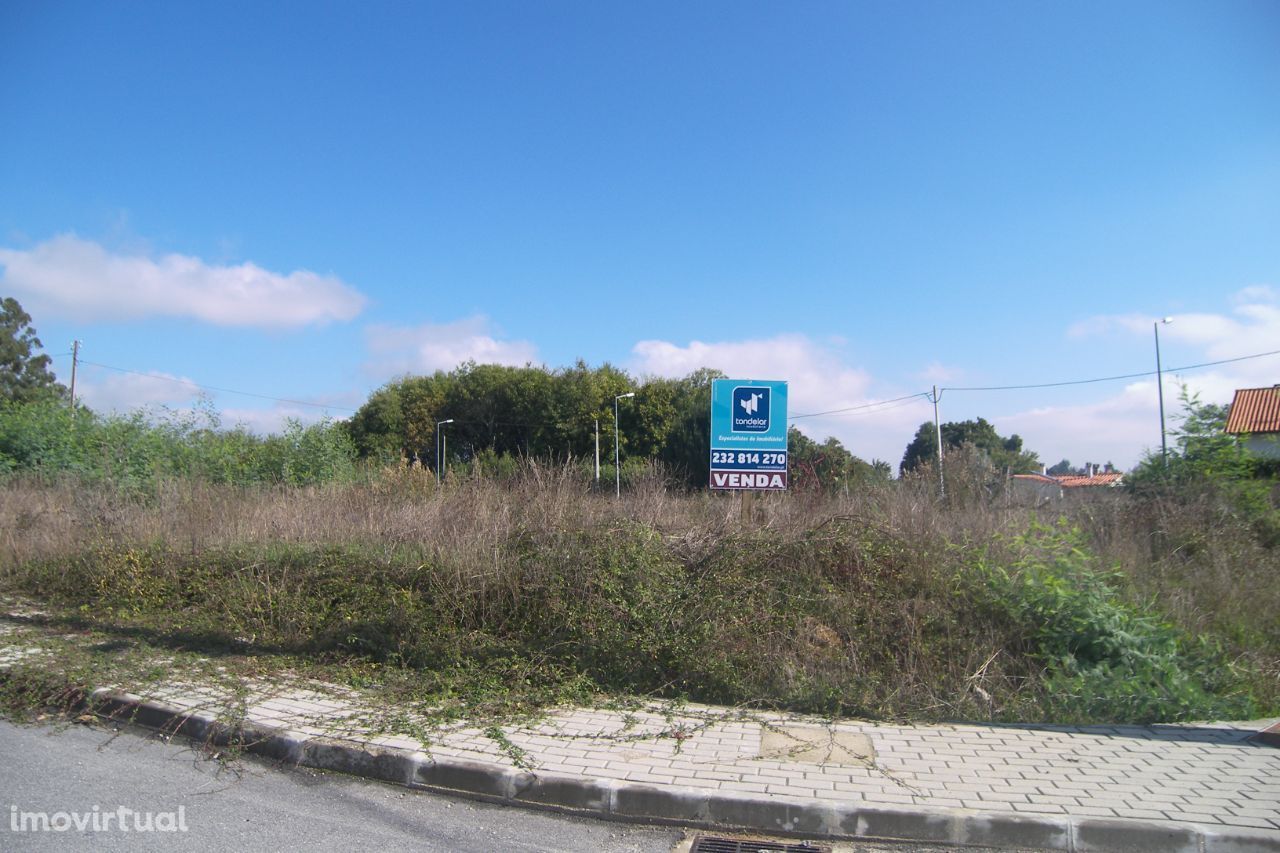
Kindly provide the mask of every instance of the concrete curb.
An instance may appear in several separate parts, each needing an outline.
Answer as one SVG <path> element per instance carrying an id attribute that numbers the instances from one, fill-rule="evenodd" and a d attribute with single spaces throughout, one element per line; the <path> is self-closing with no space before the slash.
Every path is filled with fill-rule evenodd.
<path id="1" fill-rule="evenodd" d="M 551 810 L 613 820 L 662 824 L 723 831 L 748 831 L 833 840 L 880 840 L 962 846 L 1023 847 L 1062 851 L 1125 851 L 1161 853 L 1280 853 L 1280 832 L 1184 823 L 973 812 L 955 809 L 830 803 L 784 797 L 730 793 L 673 785 L 655 785 L 535 771 L 462 759 L 432 757 L 422 752 L 367 746 L 252 724 L 231 728 L 208 713 L 188 711 L 119 691 L 98 689 L 88 699 L 93 711 L 106 717 L 216 745 L 235 744 L 249 752 L 288 764 L 339 772 L 408 787 L 520 807 Z"/>

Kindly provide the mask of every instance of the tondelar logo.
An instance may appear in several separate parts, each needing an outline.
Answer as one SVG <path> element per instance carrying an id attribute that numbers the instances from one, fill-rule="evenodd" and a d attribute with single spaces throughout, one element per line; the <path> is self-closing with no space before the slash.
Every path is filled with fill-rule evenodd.
<path id="1" fill-rule="evenodd" d="M 766 386 L 738 386 L 733 389 L 732 400 L 732 432 L 768 432 L 770 425 L 770 388 Z"/>

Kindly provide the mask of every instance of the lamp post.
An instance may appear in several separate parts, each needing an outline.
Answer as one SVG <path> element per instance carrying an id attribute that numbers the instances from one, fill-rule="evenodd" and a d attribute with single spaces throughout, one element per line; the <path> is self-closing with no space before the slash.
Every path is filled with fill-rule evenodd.
<path id="1" fill-rule="evenodd" d="M 444 462 L 444 450 L 445 444 L 442 429 L 443 425 L 453 423 L 455 419 L 448 419 L 437 422 L 436 438 L 437 460 L 436 470 L 437 478 L 437 484 L 440 485 L 441 481 L 441 473 Z"/>
<path id="2" fill-rule="evenodd" d="M 1162 458 L 1164 466 L 1168 468 L 1167 444 L 1163 398 L 1163 387 L 1159 340 L 1159 326 L 1163 324 L 1169 324 L 1173 321 L 1171 317 L 1165 317 L 1160 320 L 1153 322 L 1157 365 L 1157 376 L 1160 422 L 1161 426 Z"/>
<path id="3" fill-rule="evenodd" d="M 635 392 L 629 392 L 615 396 L 615 483 L 616 497 L 620 498 L 620 453 L 619 430 L 619 400 L 625 398 L 631 398 L 635 396 Z"/>

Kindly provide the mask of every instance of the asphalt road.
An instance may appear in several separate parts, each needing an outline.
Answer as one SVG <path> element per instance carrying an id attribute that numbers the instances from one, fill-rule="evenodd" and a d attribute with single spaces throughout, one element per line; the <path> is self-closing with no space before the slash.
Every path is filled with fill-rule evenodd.
<path id="1" fill-rule="evenodd" d="M 247 757 L 227 766 L 199 755 L 185 742 L 166 743 L 144 733 L 83 726 L 17 726 L 0 720 L 0 850 L 140 850 L 247 851 L 360 849 L 434 851 L 616 851 L 665 853 L 684 836 L 680 831 L 581 819 L 459 800 L 328 773 L 279 767 Z M 124 813 L 129 832 L 119 830 L 120 807 L 150 814 L 151 831 L 137 831 L 139 817 Z M 55 832 L 52 827 L 70 822 L 71 829 Z M 73 825 L 77 817 L 86 824 L 83 832 Z M 49 817 L 51 829 L 43 830 L 43 815 Z M 176 828 L 180 817 L 187 830 Z"/>
<path id="2" fill-rule="evenodd" d="M 536 851 L 590 851 L 594 853 L 662 853 L 688 850 L 691 835 L 679 830 L 593 820 L 467 801 L 304 768 L 285 767 L 248 756 L 227 763 L 209 758 L 181 739 L 166 741 L 145 730 L 91 724 L 18 726 L 0 719 L 0 850 L 190 851 L 379 850 L 528 853 Z M 858 842 L 834 844 L 837 853 L 939 853 L 950 848 Z"/>

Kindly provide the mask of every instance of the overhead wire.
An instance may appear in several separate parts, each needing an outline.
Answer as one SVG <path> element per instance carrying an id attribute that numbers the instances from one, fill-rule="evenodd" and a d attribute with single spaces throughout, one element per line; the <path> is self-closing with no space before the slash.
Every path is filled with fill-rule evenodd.
<path id="1" fill-rule="evenodd" d="M 791 416 L 787 419 L 792 420 L 836 414 L 843 414 L 861 411 L 897 403 L 901 403 L 905 405 L 904 401 L 908 401 L 918 398 L 929 398 L 929 392 L 919 392 L 891 399 L 821 412 L 809 413 Z M 899 406 L 891 406 L 896 409 Z"/>
<path id="2" fill-rule="evenodd" d="M 180 384 L 204 390 L 232 394 L 283 403 L 306 406 L 324 409 L 332 409 L 350 412 L 354 412 L 358 409 L 345 406 L 326 404 L 288 398 L 283 398 L 251 392 L 201 384 L 190 380 L 158 374 L 133 370 L 100 363 L 81 358 L 80 363 L 127 374 L 142 376 Z"/>
<path id="3" fill-rule="evenodd" d="M 1162 373 L 1175 373 L 1278 355 L 1280 349 L 1254 354 L 1168 368 L 1161 371 L 1154 370 L 1083 379 L 1009 385 L 977 386 L 942 386 L 939 391 L 977 392 L 1027 390 L 1082 385 L 1149 377 Z M 355 413 L 359 408 L 275 396 L 198 383 L 191 380 L 154 373 L 128 369 L 80 358 L 79 363 L 121 373 L 156 379 L 206 391 L 231 394 L 280 403 Z M 932 393 L 927 390 L 899 397 L 829 410 L 789 416 L 788 421 L 835 415 L 870 414 L 892 410 L 908 404 L 915 399 L 932 400 Z M 559 426 L 555 421 L 528 423 L 497 421 L 457 420 L 459 424 L 512 427 Z M 63 357 L 73 354 L 65 351 L 51 357 Z"/>
<path id="4" fill-rule="evenodd" d="M 1271 356 L 1280 354 L 1280 350 L 1266 352 L 1232 358 L 1176 367 L 1166 368 L 1159 371 L 1153 370 L 1143 372 L 1096 378 L 1032 384 L 995 386 L 957 387 L 945 387 L 940 390 L 949 391 L 993 391 L 1034 389 L 1096 383 L 1154 376 L 1158 373 L 1174 373 Z"/>

